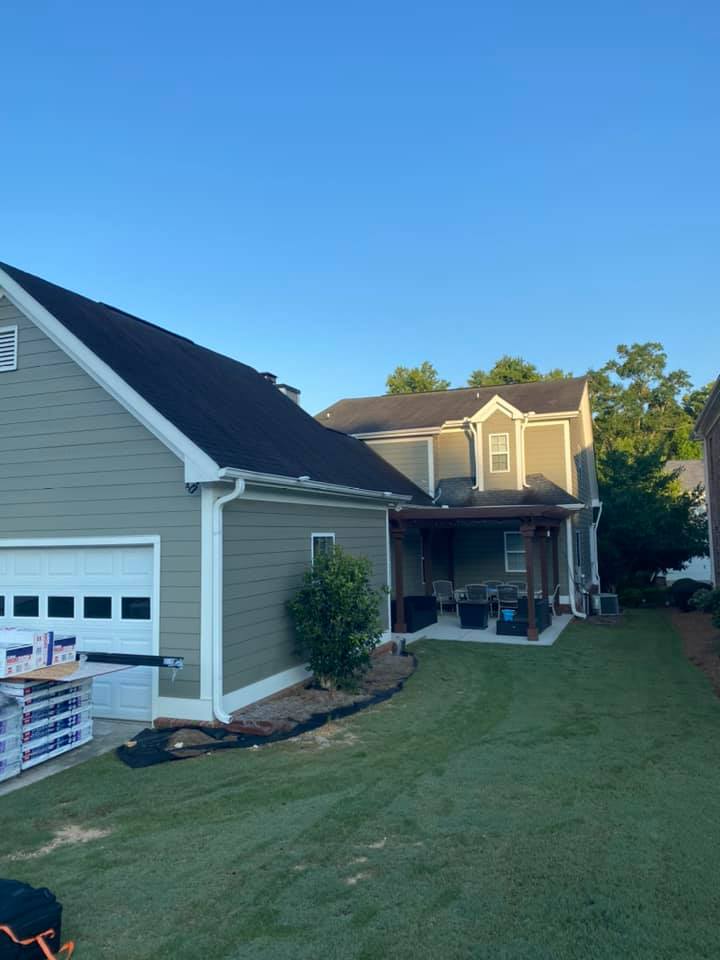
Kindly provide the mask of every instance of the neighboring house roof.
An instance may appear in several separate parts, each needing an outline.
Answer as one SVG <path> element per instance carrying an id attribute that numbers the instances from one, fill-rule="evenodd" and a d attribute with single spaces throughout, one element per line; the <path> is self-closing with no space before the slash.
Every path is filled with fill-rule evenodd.
<path id="1" fill-rule="evenodd" d="M 666 472 L 680 471 L 678 480 L 683 490 L 690 492 L 694 490 L 699 486 L 704 486 L 705 482 L 704 461 L 702 460 L 692 459 L 694 460 L 669 460 L 665 465 Z"/>
<path id="2" fill-rule="evenodd" d="M 474 388 L 464 388 L 424 393 L 387 395 L 341 400 L 317 414 L 317 419 L 325 425 L 352 434 L 439 427 L 446 422 L 470 417 L 494 397 L 498 395 L 523 413 L 552 414 L 579 410 L 586 383 L 585 377 Z"/>
<path id="3" fill-rule="evenodd" d="M 439 495 L 436 505 L 452 507 L 515 506 L 540 505 L 548 506 L 574 504 L 581 505 L 581 501 L 551 481 L 541 474 L 533 474 L 527 476 L 527 486 L 522 489 L 490 490 L 480 491 L 473 488 L 473 479 L 464 477 L 443 479 L 438 484 Z"/>
<path id="4" fill-rule="evenodd" d="M 389 492 L 413 497 L 413 502 L 429 503 L 427 495 L 362 442 L 320 424 L 251 367 L 120 310 L 68 290 L 1 262 L 0 268 L 175 427 L 222 468 L 232 468 L 283 477 L 309 477 L 314 481 L 370 491 Z"/>

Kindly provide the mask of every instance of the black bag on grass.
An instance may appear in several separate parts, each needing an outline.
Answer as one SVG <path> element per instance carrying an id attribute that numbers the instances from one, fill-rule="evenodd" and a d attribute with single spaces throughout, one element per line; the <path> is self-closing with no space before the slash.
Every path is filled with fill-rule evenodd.
<path id="1" fill-rule="evenodd" d="M 9 926 L 18 940 L 30 939 L 50 929 L 54 930 L 54 935 L 45 939 L 52 952 L 57 952 L 61 945 L 61 922 L 62 906 L 48 888 L 34 888 L 27 884 L 12 880 L 0 879 L 0 927 Z M 13 942 L 4 931 L 0 931 L 0 960 L 34 960 L 45 956 L 37 944 L 22 946 Z"/>

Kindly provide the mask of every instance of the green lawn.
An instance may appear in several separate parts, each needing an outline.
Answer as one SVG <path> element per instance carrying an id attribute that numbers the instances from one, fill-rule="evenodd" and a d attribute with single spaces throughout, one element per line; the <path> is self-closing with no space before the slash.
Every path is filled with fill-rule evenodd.
<path id="1" fill-rule="evenodd" d="M 403 694 L 337 725 L 328 742 L 288 743 L 131 771 L 109 755 L 0 799 L 0 874 L 52 887 L 65 904 L 66 934 L 78 939 L 77 960 L 320 958 L 452 958 L 614 960 L 717 958 L 720 896 L 720 706 L 703 675 L 683 659 L 678 638 L 661 612 L 630 614 L 622 628 L 574 626 L 550 649 L 423 641 L 415 648 L 421 665 Z M 37 859 L 7 862 L 6 855 L 36 849 L 67 823 L 111 830 L 106 839 L 61 848 Z"/>

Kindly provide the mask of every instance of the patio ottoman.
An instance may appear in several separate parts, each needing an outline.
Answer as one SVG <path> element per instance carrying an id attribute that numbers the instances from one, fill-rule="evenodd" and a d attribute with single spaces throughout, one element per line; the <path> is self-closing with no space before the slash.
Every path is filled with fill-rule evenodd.
<path id="1" fill-rule="evenodd" d="M 460 623 L 461 627 L 467 629 L 487 629 L 488 625 L 489 603 L 482 601 L 460 601 L 458 604 Z"/>
<path id="2" fill-rule="evenodd" d="M 404 596 L 405 623 L 408 633 L 413 633 L 437 622 L 437 601 L 433 595 Z M 395 601 L 392 601 L 392 622 L 395 623 Z"/>

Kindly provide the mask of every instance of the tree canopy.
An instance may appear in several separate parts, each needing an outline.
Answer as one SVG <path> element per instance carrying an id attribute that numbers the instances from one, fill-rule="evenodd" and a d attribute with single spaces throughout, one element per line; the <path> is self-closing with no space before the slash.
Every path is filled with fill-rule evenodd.
<path id="1" fill-rule="evenodd" d="M 556 367 L 543 374 L 536 365 L 518 356 L 506 355 L 500 357 L 488 371 L 479 369 L 472 372 L 468 379 L 468 385 L 476 387 L 546 380 L 562 379 L 573 375 Z"/>
<path id="2" fill-rule="evenodd" d="M 436 369 L 429 361 L 423 361 L 420 365 L 413 367 L 397 366 L 393 372 L 387 377 L 386 384 L 388 394 L 399 394 L 428 392 L 449 389 L 450 381 L 440 378 Z"/>

